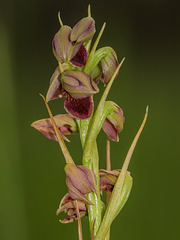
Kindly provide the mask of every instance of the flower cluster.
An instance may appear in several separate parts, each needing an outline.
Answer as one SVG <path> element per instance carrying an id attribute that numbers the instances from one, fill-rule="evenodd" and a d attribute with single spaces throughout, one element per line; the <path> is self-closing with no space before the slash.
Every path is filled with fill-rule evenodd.
<path id="1" fill-rule="evenodd" d="M 117 68 L 118 64 L 117 56 L 114 50 L 110 47 L 103 47 L 94 52 L 94 56 L 88 69 L 88 71 L 84 72 L 89 55 L 89 47 L 95 32 L 95 20 L 91 17 L 85 17 L 78 22 L 72 29 L 68 26 L 64 25 L 61 26 L 59 31 L 55 35 L 52 44 L 53 52 L 58 62 L 58 66 L 50 79 L 50 84 L 46 96 L 47 103 L 48 101 L 64 97 L 64 107 L 68 114 L 60 114 L 54 117 L 57 125 L 63 135 L 73 134 L 78 131 L 76 119 L 88 119 L 92 114 L 94 106 L 92 96 L 99 92 L 97 84 L 101 80 L 106 86 Z M 118 134 L 123 128 L 124 118 L 122 109 L 115 103 L 117 109 L 109 114 L 105 120 L 102 128 L 111 140 L 118 141 Z M 50 119 L 40 119 L 31 125 L 50 139 L 57 140 L 57 138 Z M 64 135 L 64 139 L 67 140 L 67 139 Z"/>
<path id="2" fill-rule="evenodd" d="M 117 56 L 114 50 L 110 47 L 104 47 L 95 51 L 93 57 L 90 51 L 90 45 L 95 32 L 95 22 L 91 15 L 82 19 L 72 28 L 61 23 L 61 26 L 59 30 L 55 35 L 52 42 L 52 47 L 54 55 L 57 60 L 58 64 L 50 80 L 50 84 L 46 96 L 46 102 L 59 98 L 64 98 L 64 107 L 68 114 L 59 114 L 53 117 L 56 125 L 64 140 L 69 141 L 65 135 L 76 134 L 79 130 L 77 119 L 88 119 L 92 114 L 94 106 L 93 101 L 93 95 L 99 92 L 98 84 L 100 80 L 106 86 L 110 80 L 118 66 Z M 85 195 L 93 191 L 97 194 L 96 184 L 97 181 L 94 172 L 85 166 L 77 166 L 73 164 L 66 164 L 65 168 L 66 176 L 66 182 L 68 189 L 68 194 L 65 195 L 61 201 L 57 214 L 63 211 L 67 212 L 67 217 L 60 222 L 66 223 L 77 219 L 76 210 L 74 200 L 78 201 L 80 213 L 81 217 L 87 214 L 86 204 L 93 204 Z M 123 130 L 124 118 L 122 109 L 116 104 L 111 101 L 111 106 L 108 110 L 108 113 L 103 121 L 102 128 L 110 139 L 114 141 L 118 141 L 118 134 Z M 50 118 L 46 118 L 33 122 L 32 126 L 39 131 L 44 134 L 47 138 L 58 141 L 52 122 Z M 102 181 L 101 179 L 100 186 L 101 191 L 105 189 L 102 188 Z M 105 105 L 108 105 L 108 101 Z"/>
<path id="3" fill-rule="evenodd" d="M 77 219 L 78 221 L 79 237 L 81 234 L 80 227 L 81 229 L 80 218 L 89 214 L 90 228 L 92 239 L 104 239 L 112 222 L 127 201 L 132 185 L 132 179 L 127 169 L 131 156 L 144 125 L 147 117 L 147 111 L 144 120 L 131 146 L 121 170 L 99 170 L 99 160 L 96 139 L 101 129 L 107 134 L 107 141 L 119 141 L 119 134 L 123 129 L 125 119 L 122 109 L 115 103 L 111 101 L 106 101 L 107 96 L 114 80 L 117 76 L 124 59 L 119 64 L 115 51 L 110 47 L 104 47 L 97 50 L 97 47 L 105 26 L 104 24 L 92 47 L 91 46 L 95 31 L 95 22 L 88 9 L 88 16 L 82 19 L 72 28 L 63 24 L 59 15 L 60 28 L 53 38 L 52 45 L 53 52 L 57 62 L 57 66 L 50 80 L 49 87 L 47 91 L 46 98 L 42 96 L 48 111 L 50 118 L 46 118 L 33 122 L 32 126 L 39 131 L 46 137 L 53 140 L 58 141 L 64 155 L 66 162 L 65 168 L 66 178 L 67 192 L 60 202 L 57 214 L 63 212 L 68 213 L 66 217 L 59 222 L 65 223 L 72 222 Z M 79 133 L 83 151 L 82 161 L 82 165 L 75 165 L 75 164 L 66 146 L 64 140 L 69 141 L 67 135 L 75 134 Z M 64 108 L 67 113 L 53 116 L 47 102 L 64 97 Z M 105 89 L 95 111 L 94 108 L 93 96 L 99 92 L 98 85 L 101 81 L 104 85 Z M 100 195 L 104 191 L 112 193 L 109 203 L 107 204 L 105 214 L 102 213 L 103 206 Z M 109 158 L 107 153 L 107 162 Z"/>

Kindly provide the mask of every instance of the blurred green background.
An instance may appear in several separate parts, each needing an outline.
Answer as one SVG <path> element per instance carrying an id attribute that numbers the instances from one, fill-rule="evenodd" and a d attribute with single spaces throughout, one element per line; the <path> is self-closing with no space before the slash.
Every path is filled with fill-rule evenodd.
<path id="1" fill-rule="evenodd" d="M 57 143 L 46 139 L 43 135 L 31 128 L 30 124 L 34 121 L 48 116 L 43 101 L 39 96 L 40 92 L 45 94 L 48 88 L 50 78 L 57 64 L 51 50 L 51 42 L 59 27 L 57 13 L 60 9 L 63 22 L 68 25 L 73 26 L 83 17 L 87 15 L 87 5 L 91 3 L 92 15 L 96 21 L 97 33 L 105 20 L 107 25 L 99 46 L 112 46 L 117 53 L 120 61 L 125 55 L 126 59 L 107 99 L 114 101 L 122 107 L 126 120 L 124 129 L 120 137 L 119 143 L 111 143 L 112 168 L 120 168 L 133 138 L 137 131 L 144 116 L 146 105 L 149 105 L 149 117 L 146 125 L 133 156 L 129 169 L 134 179 L 134 185 L 129 200 L 120 214 L 113 223 L 111 233 L 112 239 L 134 240 L 144 239 L 148 240 L 171 239 L 176 240 L 180 239 L 180 170 L 179 124 L 180 120 L 180 27 L 179 8 L 178 1 L 158 0 L 83 1 L 39 0 L 24 1 L 20 0 L 13 1 L 0 0 L 0 149 L 0 240 L 78 239 L 77 232 L 77 223 L 64 225 L 58 221 L 61 216 L 56 216 L 56 210 L 62 197 L 66 192 L 64 168 L 65 162 Z M 70 137 L 68 147 L 76 162 L 80 165 L 82 153 L 78 135 Z M 102 131 L 98 138 L 98 143 L 101 167 L 105 167 L 105 135 Z M 54 114 L 65 112 L 61 100 L 50 103 Z M 83 229 L 84 239 L 89 239 L 88 221 L 85 217 L 83 221 Z"/>

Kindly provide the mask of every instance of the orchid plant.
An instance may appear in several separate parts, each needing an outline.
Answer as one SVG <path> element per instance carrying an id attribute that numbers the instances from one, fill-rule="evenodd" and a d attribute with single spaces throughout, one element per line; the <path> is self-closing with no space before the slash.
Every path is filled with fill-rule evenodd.
<path id="1" fill-rule="evenodd" d="M 64 155 L 66 163 L 65 167 L 67 191 L 66 195 L 62 197 L 57 213 L 65 212 L 67 216 L 59 221 L 62 223 L 69 223 L 78 220 L 78 235 L 80 240 L 83 239 L 82 233 L 81 218 L 88 215 L 90 229 L 91 239 L 100 240 L 110 240 L 110 226 L 125 204 L 129 196 L 132 186 L 133 181 L 128 168 L 131 157 L 139 137 L 146 122 L 148 111 L 148 107 L 143 121 L 131 145 L 123 164 L 122 168 L 117 170 L 111 170 L 110 151 L 110 141 L 119 142 L 118 134 L 123 130 L 124 120 L 123 110 L 114 102 L 106 100 L 111 87 L 124 61 L 123 58 L 119 65 L 117 56 L 114 50 L 110 47 L 105 47 L 97 49 L 98 44 L 105 28 L 105 22 L 103 25 L 92 47 L 92 40 L 95 33 L 95 21 L 91 16 L 90 5 L 88 11 L 88 16 L 82 19 L 72 28 L 63 24 L 59 13 L 60 30 L 55 34 L 52 44 L 53 52 L 58 64 L 50 80 L 50 84 L 47 92 L 46 97 L 40 94 L 44 101 L 49 114 L 49 118 L 39 120 L 32 123 L 33 127 L 42 133 L 48 138 L 59 142 L 60 147 Z M 82 160 L 82 165 L 76 165 L 69 152 L 64 141 L 68 141 L 67 135 L 75 134 L 79 133 L 81 143 L 83 151 Z M 99 163 L 98 150 L 96 141 L 101 128 L 107 134 L 107 142 L 106 161 L 107 169 L 99 169 Z M 49 107 L 48 102 L 60 98 L 64 98 L 64 107 L 67 113 L 54 116 Z M 99 93 L 98 83 L 102 82 L 105 88 L 96 109 L 94 110 L 93 95 Z M 101 199 L 102 191 L 106 191 L 107 196 L 106 205 Z"/>

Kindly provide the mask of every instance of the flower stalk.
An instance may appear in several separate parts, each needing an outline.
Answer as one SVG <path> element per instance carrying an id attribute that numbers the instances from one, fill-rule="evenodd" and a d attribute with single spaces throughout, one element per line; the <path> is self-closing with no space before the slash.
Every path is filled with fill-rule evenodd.
<path id="1" fill-rule="evenodd" d="M 75 203 L 77 215 L 78 223 L 78 232 L 79 240 L 83 240 L 82 231 L 81 219 L 80 216 L 78 204 L 78 203 L 76 199 Z"/>

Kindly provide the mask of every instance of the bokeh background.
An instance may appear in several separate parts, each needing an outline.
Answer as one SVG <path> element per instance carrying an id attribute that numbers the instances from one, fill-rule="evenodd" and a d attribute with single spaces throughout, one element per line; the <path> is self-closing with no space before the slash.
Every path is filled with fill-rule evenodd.
<path id="1" fill-rule="evenodd" d="M 97 33 L 105 20 L 107 25 L 99 46 L 112 46 L 117 53 L 120 61 L 125 55 L 126 60 L 111 90 L 108 99 L 116 102 L 123 108 L 126 119 L 124 130 L 121 134 L 119 143 L 111 143 L 112 168 L 120 168 L 133 138 L 137 131 L 144 116 L 146 105 L 149 105 L 149 117 L 146 125 L 133 156 L 129 169 L 134 179 L 134 185 L 128 202 L 113 224 L 111 233 L 112 239 L 136 240 L 143 239 L 149 240 L 170 239 L 176 240 L 180 239 L 180 146 L 179 134 L 180 112 L 180 24 L 178 1 L 168 0 L 150 0 L 90 1 L 33 0 L 29 1 L 17 0 L 0 0 L 0 145 L 0 240 L 32 240 L 78 239 L 77 232 L 77 223 L 64 225 L 58 221 L 61 216 L 56 216 L 55 212 L 62 197 L 66 192 L 64 168 L 65 162 L 57 143 L 47 139 L 42 135 L 29 126 L 34 121 L 47 116 L 47 112 L 39 93 L 45 94 L 49 84 L 49 80 L 57 64 L 52 52 L 51 43 L 54 35 L 59 29 L 57 13 L 60 9 L 63 22 L 68 25 L 73 26 L 83 17 L 87 15 L 87 5 L 91 3 L 92 15 L 96 21 Z M 81 156 L 82 152 L 78 135 L 70 137 L 68 147 L 77 164 L 81 164 Z M 105 134 L 101 133 L 98 138 L 98 143 L 101 167 L 105 167 Z M 65 112 L 63 108 L 62 99 L 49 104 L 54 114 Z M 83 229 L 84 239 L 89 239 L 88 221 L 85 217 L 83 221 Z"/>

